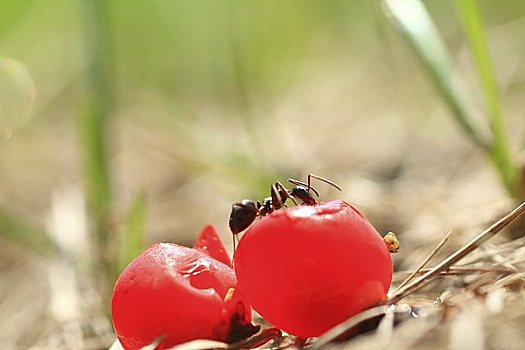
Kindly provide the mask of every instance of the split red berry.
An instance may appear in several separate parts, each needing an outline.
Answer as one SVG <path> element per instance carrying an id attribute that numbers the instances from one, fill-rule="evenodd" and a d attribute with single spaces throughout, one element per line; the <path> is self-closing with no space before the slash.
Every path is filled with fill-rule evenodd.
<path id="1" fill-rule="evenodd" d="M 235 253 L 234 265 L 240 291 L 256 311 L 271 324 L 291 334 L 305 338 L 318 336 L 339 323 L 361 311 L 384 301 L 392 279 L 392 262 L 388 249 L 380 235 L 360 212 L 344 201 L 336 200 L 309 206 L 299 206 L 277 211 L 253 224 L 243 236 Z"/>
<path id="2" fill-rule="evenodd" d="M 215 229 L 212 225 L 206 225 L 198 237 L 195 243 L 193 248 L 203 252 L 215 259 L 231 267 L 232 267 L 231 260 L 222 241 L 217 233 Z"/>
<path id="3" fill-rule="evenodd" d="M 114 327 L 122 346 L 127 350 L 134 350 L 150 344 L 157 339 L 163 339 L 157 349 L 164 349 L 188 341 L 198 339 L 208 339 L 228 342 L 235 340 L 236 335 L 244 336 L 257 331 L 250 323 L 250 309 L 234 289 L 237 283 L 234 273 L 231 267 L 213 258 L 200 250 L 205 250 L 212 255 L 220 252 L 221 242 L 212 238 L 215 233 L 209 230 L 202 236 L 212 240 L 207 243 L 201 240 L 197 243 L 199 250 L 180 246 L 175 244 L 163 243 L 155 244 L 127 266 L 116 283 L 112 301 L 112 315 Z"/>

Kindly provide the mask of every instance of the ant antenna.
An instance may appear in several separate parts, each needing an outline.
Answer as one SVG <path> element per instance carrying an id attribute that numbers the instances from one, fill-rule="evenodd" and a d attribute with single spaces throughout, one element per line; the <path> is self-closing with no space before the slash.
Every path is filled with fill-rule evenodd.
<path id="1" fill-rule="evenodd" d="M 305 183 L 301 181 L 289 178 L 288 181 L 293 184 L 297 185 L 306 186 L 309 192 L 310 188 L 318 197 L 320 195 L 319 194 L 317 190 L 312 186 L 311 185 L 311 179 L 314 178 L 318 180 L 322 181 L 332 186 L 342 192 L 342 188 L 338 185 L 331 181 L 323 177 L 313 174 L 309 174 L 307 178 L 307 183 Z"/>
<path id="2" fill-rule="evenodd" d="M 317 190 L 312 186 L 308 183 L 308 184 L 304 182 L 297 180 L 289 178 L 288 181 L 294 185 L 306 187 L 308 192 L 311 190 L 315 193 L 318 198 L 319 196 L 319 194 Z"/>

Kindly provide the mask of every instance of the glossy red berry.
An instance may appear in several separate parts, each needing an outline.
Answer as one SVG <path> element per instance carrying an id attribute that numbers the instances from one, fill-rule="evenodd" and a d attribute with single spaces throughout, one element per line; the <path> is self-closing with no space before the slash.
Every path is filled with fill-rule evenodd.
<path id="1" fill-rule="evenodd" d="M 287 332 L 304 338 L 318 336 L 339 323 L 361 311 L 384 301 L 392 279 L 392 261 L 388 250 L 381 236 L 360 212 L 344 201 L 336 200 L 311 206 L 299 206 L 277 211 L 253 224 L 243 236 L 235 253 L 234 265 L 240 291 L 256 311 L 271 324 Z"/>
<path id="2" fill-rule="evenodd" d="M 238 292 L 233 292 L 237 282 L 231 267 L 211 257 L 221 250 L 222 242 L 213 239 L 214 232 L 208 230 L 202 237 L 212 240 L 207 243 L 200 239 L 197 244 L 199 250 L 168 243 L 154 244 L 125 268 L 115 285 L 112 302 L 112 317 L 115 330 L 124 349 L 129 350 L 139 349 L 163 336 L 163 340 L 157 349 L 164 349 L 188 341 L 198 339 L 208 339 L 222 341 L 232 341 L 235 332 L 246 330 L 250 333 L 253 329 L 250 323 L 250 308 L 239 296 Z"/>

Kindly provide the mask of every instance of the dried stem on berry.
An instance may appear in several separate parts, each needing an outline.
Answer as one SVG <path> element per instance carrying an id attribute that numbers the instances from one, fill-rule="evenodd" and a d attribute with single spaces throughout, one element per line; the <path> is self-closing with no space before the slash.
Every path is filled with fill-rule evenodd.
<path id="1" fill-rule="evenodd" d="M 384 241 L 390 253 L 398 253 L 400 246 L 399 240 L 397 238 L 396 234 L 392 232 L 388 232 L 383 238 Z"/>

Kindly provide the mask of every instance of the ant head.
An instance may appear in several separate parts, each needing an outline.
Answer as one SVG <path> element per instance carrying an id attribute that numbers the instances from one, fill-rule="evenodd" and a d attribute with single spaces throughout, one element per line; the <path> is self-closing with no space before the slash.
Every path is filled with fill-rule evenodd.
<path id="1" fill-rule="evenodd" d="M 254 201 L 245 199 L 240 202 L 233 204 L 231 214 L 230 213 L 229 225 L 230 229 L 234 235 L 239 233 L 244 230 L 256 219 L 258 211 L 257 207 Z"/>
<path id="2" fill-rule="evenodd" d="M 317 204 L 317 202 L 313 196 L 308 190 L 308 188 L 300 185 L 293 187 L 290 194 L 290 195 L 301 200 L 304 204 L 309 205 L 313 205 Z"/>

